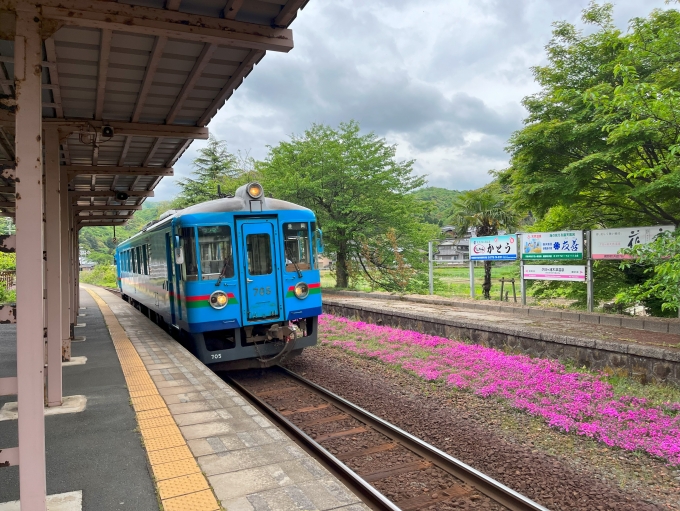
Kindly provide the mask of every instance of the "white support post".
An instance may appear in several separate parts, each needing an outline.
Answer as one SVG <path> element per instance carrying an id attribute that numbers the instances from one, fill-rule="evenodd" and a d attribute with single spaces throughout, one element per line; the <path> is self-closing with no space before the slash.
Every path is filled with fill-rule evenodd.
<path id="1" fill-rule="evenodd" d="M 517 244 L 519 248 L 520 268 L 520 284 L 521 304 L 526 307 L 526 282 L 524 278 L 524 266 L 525 264 L 522 258 L 522 246 L 523 248 L 522 233 L 516 234 L 517 240 Z"/>
<path id="2" fill-rule="evenodd" d="M 520 282 L 521 302 L 522 306 L 526 306 L 526 282 L 524 278 L 524 264 L 525 264 L 523 260 L 521 260 L 520 263 Z"/>
<path id="3" fill-rule="evenodd" d="M 428 241 L 428 253 L 429 275 L 429 294 L 432 295 L 434 294 L 433 281 L 433 241 Z"/>
<path id="4" fill-rule="evenodd" d="M 591 231 L 586 231 L 586 238 L 587 250 L 586 254 L 587 260 L 587 276 L 586 274 L 587 282 L 587 311 L 592 313 L 594 309 L 593 284 L 593 263 L 591 251 Z"/>
<path id="5" fill-rule="evenodd" d="M 470 291 L 470 297 L 474 299 L 475 297 L 475 287 L 474 268 L 475 270 L 474 261 L 470 258 L 469 265 L 469 269 Z"/>
<path id="6" fill-rule="evenodd" d="M 16 13 L 16 33 L 14 43 L 14 64 L 16 99 L 16 197 L 17 307 L 18 313 L 17 326 L 18 422 L 20 499 L 21 511 L 46 511 L 46 476 L 44 398 L 44 348 L 43 307 L 35 304 L 43 304 L 44 272 L 43 245 L 43 185 L 41 84 L 42 50 L 40 10 L 30 3 L 18 3 Z"/>
<path id="7" fill-rule="evenodd" d="M 59 134 L 55 128 L 47 128 L 45 132 L 45 246 L 47 260 L 46 267 L 47 282 L 46 287 L 47 350 L 48 354 L 47 385 L 47 406 L 60 406 L 62 402 L 62 372 L 61 281 L 61 231 L 59 151 Z"/>
<path id="8" fill-rule="evenodd" d="M 61 285 L 61 311 L 62 321 L 61 328 L 62 350 L 62 357 L 63 361 L 69 361 L 71 357 L 71 343 L 70 320 L 71 307 L 70 292 L 70 261 L 69 257 L 70 251 L 69 245 L 70 235 L 69 210 L 68 177 L 66 169 L 60 168 L 60 200 L 61 206 L 60 213 L 61 221 L 60 230 L 61 270 L 62 274 Z"/>

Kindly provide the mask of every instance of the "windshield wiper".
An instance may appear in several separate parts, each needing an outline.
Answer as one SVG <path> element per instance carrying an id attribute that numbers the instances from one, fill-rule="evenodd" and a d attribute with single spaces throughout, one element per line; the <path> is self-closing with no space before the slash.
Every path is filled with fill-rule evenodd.
<path id="1" fill-rule="evenodd" d="M 292 258 L 288 248 L 286 248 L 286 253 L 287 257 L 295 267 L 298 278 L 302 278 L 302 273 L 294 259 Z"/>
<path id="2" fill-rule="evenodd" d="M 220 273 L 216 282 L 216 287 L 218 287 L 221 283 L 222 279 L 225 278 L 226 275 L 225 274 L 229 261 L 227 260 L 226 259 L 223 267 Z"/>

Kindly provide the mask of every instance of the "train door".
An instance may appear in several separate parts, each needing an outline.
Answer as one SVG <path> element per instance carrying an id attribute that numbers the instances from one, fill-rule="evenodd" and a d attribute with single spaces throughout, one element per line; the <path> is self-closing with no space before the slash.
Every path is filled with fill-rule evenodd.
<path id="1" fill-rule="evenodd" d="M 274 241 L 278 230 L 274 221 L 264 220 L 255 221 L 242 221 L 238 223 L 238 229 L 240 236 L 240 258 L 243 269 L 241 287 L 243 291 L 242 310 L 244 324 L 249 324 L 281 320 L 283 314 L 278 282 L 278 274 L 276 270 L 277 252 L 277 245 Z"/>
<path id="2" fill-rule="evenodd" d="M 171 318 L 171 324 L 176 326 L 175 307 L 174 282 L 174 260 L 172 244 L 172 238 L 170 233 L 166 233 L 166 248 L 167 270 L 167 279 L 165 284 L 165 288 L 168 294 Z"/>

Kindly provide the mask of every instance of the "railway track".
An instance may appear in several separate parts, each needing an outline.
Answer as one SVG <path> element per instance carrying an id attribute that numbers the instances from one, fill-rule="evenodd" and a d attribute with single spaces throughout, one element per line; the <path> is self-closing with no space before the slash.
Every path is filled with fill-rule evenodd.
<path id="1" fill-rule="evenodd" d="M 222 376 L 238 389 L 245 397 L 312 452 L 370 507 L 376 510 L 402 511 L 471 509 L 527 511 L 547 511 L 547 509 L 434 447 L 355 405 L 288 370 L 278 367 L 273 369 L 246 371 Z"/>

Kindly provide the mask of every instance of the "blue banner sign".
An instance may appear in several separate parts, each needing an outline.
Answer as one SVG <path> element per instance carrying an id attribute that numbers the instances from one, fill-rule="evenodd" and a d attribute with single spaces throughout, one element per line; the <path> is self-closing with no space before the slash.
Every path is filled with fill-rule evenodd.
<path id="1" fill-rule="evenodd" d="M 517 260 L 517 237 L 514 233 L 510 235 L 503 235 L 479 237 L 470 238 L 470 260 Z"/>

